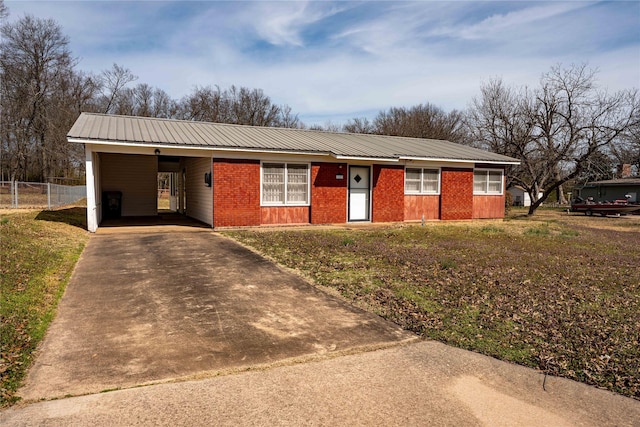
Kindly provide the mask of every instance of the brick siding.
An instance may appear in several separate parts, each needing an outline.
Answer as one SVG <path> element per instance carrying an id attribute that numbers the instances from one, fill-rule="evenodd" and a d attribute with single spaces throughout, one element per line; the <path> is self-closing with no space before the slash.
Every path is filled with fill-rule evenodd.
<path id="1" fill-rule="evenodd" d="M 505 208 L 505 196 L 504 195 L 474 195 L 473 210 L 473 219 L 504 218 Z"/>
<path id="2" fill-rule="evenodd" d="M 261 220 L 260 197 L 260 162 L 251 160 L 213 159 L 213 191 L 214 195 L 213 208 L 213 227 L 238 226 L 249 226 L 260 225 Z"/>
<path id="3" fill-rule="evenodd" d="M 309 206 L 278 206 L 276 207 L 261 207 L 261 225 L 294 224 L 309 224 Z"/>
<path id="4" fill-rule="evenodd" d="M 311 224 L 344 223 L 347 221 L 346 213 L 347 211 L 347 190 L 348 176 L 346 164 L 323 163 L 312 163 L 311 170 Z M 342 179 L 337 179 L 335 175 L 342 175 Z"/>
<path id="5" fill-rule="evenodd" d="M 260 205 L 260 162 L 252 160 L 213 159 L 213 227 L 239 226 L 252 226 L 271 223 L 305 223 L 304 218 L 310 218 L 311 224 L 347 223 L 348 177 L 348 164 L 315 162 L 311 164 L 311 207 L 280 210 L 262 209 Z M 372 222 L 386 222 L 421 219 L 423 211 L 426 219 L 459 220 L 477 218 L 502 217 L 504 196 L 488 198 L 473 198 L 473 169 L 441 168 L 441 191 L 438 217 L 434 210 L 438 207 L 437 196 L 430 196 L 428 214 L 425 210 L 427 206 L 422 206 L 426 200 L 408 200 L 404 194 L 404 168 L 400 166 L 373 165 L 372 184 Z M 335 175 L 342 175 L 343 179 L 337 179 Z"/>
<path id="6" fill-rule="evenodd" d="M 440 220 L 460 220 L 473 218 L 473 176 L 473 169 L 441 168 L 441 187 Z"/>
<path id="7" fill-rule="evenodd" d="M 381 222 L 404 221 L 404 166 L 393 166 L 373 165 L 372 218 L 372 222 Z"/>
<path id="8" fill-rule="evenodd" d="M 413 221 L 425 219 L 426 220 L 435 220 L 439 219 L 440 211 L 440 195 L 404 195 L 404 221 Z"/>

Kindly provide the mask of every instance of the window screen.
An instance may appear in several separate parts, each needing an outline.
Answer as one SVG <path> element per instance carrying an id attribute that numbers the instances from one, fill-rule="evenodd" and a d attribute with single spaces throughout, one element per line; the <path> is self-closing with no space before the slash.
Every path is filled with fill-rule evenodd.
<path id="1" fill-rule="evenodd" d="M 405 170 L 405 193 L 410 194 L 439 194 L 439 189 L 440 171 L 437 169 L 407 168 Z"/>
<path id="2" fill-rule="evenodd" d="M 309 200 L 309 166 L 305 164 L 263 163 L 262 168 L 262 203 L 268 205 L 278 205 L 291 204 L 295 205 L 308 204 Z"/>

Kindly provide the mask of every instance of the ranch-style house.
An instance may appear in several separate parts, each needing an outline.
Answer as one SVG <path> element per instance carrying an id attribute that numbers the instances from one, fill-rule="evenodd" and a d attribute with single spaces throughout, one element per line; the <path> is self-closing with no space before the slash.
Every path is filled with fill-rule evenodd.
<path id="1" fill-rule="evenodd" d="M 170 209 L 205 223 L 213 228 L 286 224 L 323 224 L 357 222 L 391 222 L 433 220 L 462 220 L 504 217 L 505 167 L 519 163 L 517 159 L 441 140 L 327 132 L 137 117 L 82 113 L 67 135 L 69 142 L 84 144 L 86 156 L 87 212 L 89 230 L 95 232 L 104 218 L 112 215 L 134 217 L 158 215 L 158 173 L 170 174 Z"/>

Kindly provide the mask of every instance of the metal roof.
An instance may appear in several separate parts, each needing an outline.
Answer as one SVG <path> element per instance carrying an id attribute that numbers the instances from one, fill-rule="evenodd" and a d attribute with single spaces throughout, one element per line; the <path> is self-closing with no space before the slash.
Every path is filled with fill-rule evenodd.
<path id="1" fill-rule="evenodd" d="M 509 164 L 519 164 L 518 160 L 505 156 L 443 140 L 329 132 L 282 128 L 264 127 L 152 118 L 82 113 L 66 136 L 70 142 L 87 143 L 163 146 L 179 148 L 205 148 L 235 151 L 281 152 L 332 156 L 336 158 L 361 159 L 377 159 L 391 161 L 405 159 L 479 162 Z"/>
<path id="2" fill-rule="evenodd" d="M 640 186 L 640 178 L 634 177 L 630 177 L 628 178 L 622 178 L 607 180 L 588 182 L 585 184 L 583 188 L 589 188 L 599 186 Z"/>

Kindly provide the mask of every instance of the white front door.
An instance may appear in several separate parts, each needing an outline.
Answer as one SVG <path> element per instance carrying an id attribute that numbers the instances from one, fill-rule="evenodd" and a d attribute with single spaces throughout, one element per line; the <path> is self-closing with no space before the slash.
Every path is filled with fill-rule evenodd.
<path id="1" fill-rule="evenodd" d="M 370 168 L 368 167 L 351 166 L 349 169 L 349 221 L 366 221 L 370 219 L 369 215 L 370 197 Z"/>

